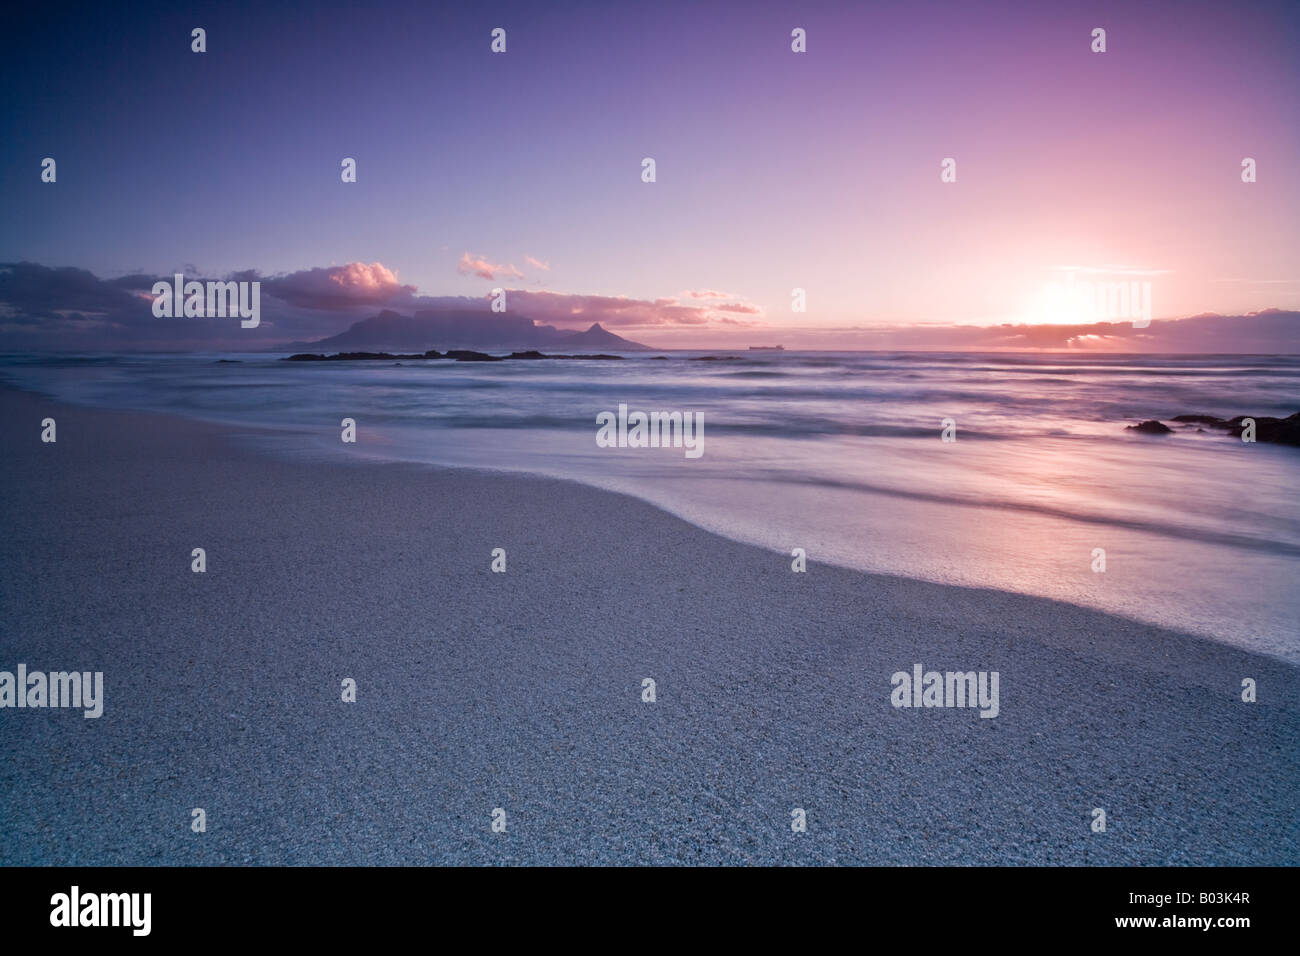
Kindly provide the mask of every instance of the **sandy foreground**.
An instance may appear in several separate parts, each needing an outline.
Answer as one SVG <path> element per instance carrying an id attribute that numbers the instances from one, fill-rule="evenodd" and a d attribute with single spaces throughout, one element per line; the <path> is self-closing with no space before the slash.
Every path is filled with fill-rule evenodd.
<path id="1" fill-rule="evenodd" d="M 0 669 L 103 671 L 104 714 L 93 720 L 72 709 L 0 709 L 0 862 L 7 864 L 749 864 L 1300 864 L 1300 670 L 1268 657 L 1049 600 L 858 573 L 810 562 L 807 574 L 791 573 L 789 556 L 726 541 L 630 498 L 565 482 L 410 465 L 279 460 L 240 441 L 241 430 L 158 416 L 73 407 L 0 388 Z M 890 676 L 921 662 L 925 669 L 999 672 L 999 716 L 982 720 L 977 709 L 894 709 Z M 40 442 L 40 420 L 57 419 L 57 444 Z M 1258 703 L 1240 701 L 1242 677 L 1258 681 Z M 491 551 L 506 548 L 507 573 L 490 572 Z M 190 571 L 194 547 L 207 549 L 207 573 Z M 341 701 L 342 679 L 357 681 L 357 702 Z M 206 810 L 207 832 L 191 831 L 192 809 Z M 807 833 L 791 830 L 793 809 L 806 810 Z M 1096 807 L 1107 811 L 1106 833 L 1090 829 Z M 656 703 L 641 700 L 645 677 L 656 681 Z M 492 832 L 493 809 L 505 809 L 506 832 Z"/>

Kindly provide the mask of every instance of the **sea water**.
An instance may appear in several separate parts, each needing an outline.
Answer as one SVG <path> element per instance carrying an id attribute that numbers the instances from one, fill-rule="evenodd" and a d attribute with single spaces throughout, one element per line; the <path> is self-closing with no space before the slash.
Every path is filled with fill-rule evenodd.
<path id="1" fill-rule="evenodd" d="M 277 354 L 0 356 L 0 380 L 83 404 L 159 411 L 259 428 L 259 445 L 281 454 L 413 461 L 550 475 L 631 494 L 716 533 L 789 555 L 802 547 L 813 575 L 818 562 L 960 585 L 995 588 L 1061 599 L 1300 661 L 1298 575 L 1300 564 L 1300 449 L 1243 441 L 1194 425 L 1159 438 L 1125 430 L 1126 424 L 1190 413 L 1284 417 L 1300 410 L 1300 356 L 1127 356 L 1082 354 L 826 353 L 633 353 L 618 361 L 547 360 L 464 363 L 440 361 L 287 363 Z M 620 406 L 696 413 L 708 426 L 707 452 L 695 459 L 668 448 L 599 447 L 597 416 Z M 338 440 L 344 416 L 357 420 L 357 444 Z M 944 419 L 953 421 L 955 441 L 941 440 Z M 1104 551 L 1105 571 L 1095 571 L 1097 549 Z"/>

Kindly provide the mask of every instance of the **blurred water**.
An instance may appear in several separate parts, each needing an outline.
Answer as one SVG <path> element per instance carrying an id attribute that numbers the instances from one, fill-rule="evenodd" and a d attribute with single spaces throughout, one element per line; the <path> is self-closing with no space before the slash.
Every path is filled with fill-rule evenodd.
<path id="1" fill-rule="evenodd" d="M 1054 597 L 1200 633 L 1298 661 L 1296 573 L 1300 566 L 1300 451 L 1187 430 L 1159 439 L 1125 432 L 1125 424 L 1188 413 L 1285 416 L 1300 410 L 1300 356 L 1134 356 L 887 353 L 740 353 L 634 355 L 620 361 L 289 363 L 267 355 L 0 356 L 0 380 L 82 404 L 161 411 L 276 430 L 263 444 L 284 454 L 364 456 L 547 474 L 632 493 L 717 533 L 783 551 L 804 547 L 811 561 Z M 624 403 L 633 410 L 701 412 L 705 455 L 688 460 L 681 449 L 603 449 L 595 446 L 596 415 Z M 361 441 L 355 446 L 338 442 L 341 418 L 356 418 Z M 955 419 L 958 441 L 940 442 L 940 422 Z M 1107 572 L 1091 571 L 1093 548 L 1106 549 Z"/>

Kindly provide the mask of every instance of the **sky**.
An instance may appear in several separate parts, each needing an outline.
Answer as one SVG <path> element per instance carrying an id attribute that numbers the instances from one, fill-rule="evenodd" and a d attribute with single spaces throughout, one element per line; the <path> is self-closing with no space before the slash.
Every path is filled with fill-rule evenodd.
<path id="1" fill-rule="evenodd" d="M 261 276 L 282 289 L 250 343 L 328 336 L 381 309 L 461 307 L 506 288 L 511 310 L 562 327 L 602 326 L 654 346 L 967 347 L 1006 339 L 965 328 L 1054 325 L 1085 331 L 1041 343 L 1085 345 L 1094 314 L 1048 291 L 1054 283 L 1139 282 L 1157 319 L 1300 309 L 1300 3 L 978 3 L 554 2 L 525 3 L 57 5 L 4 12 L 0 35 L 0 349 L 47 341 L 142 345 L 159 337 L 139 288 L 183 270 L 190 277 Z M 1283 348 L 1298 326 L 1270 319 Z M 40 181 L 44 157 L 57 160 L 57 182 Z M 192 28 L 205 28 L 207 52 L 191 52 Z M 356 159 L 357 182 L 340 181 L 343 158 Z M 198 325 L 171 337 L 186 342 L 213 332 Z M 793 28 L 806 30 L 806 53 L 791 51 Z M 506 52 L 489 49 L 495 27 L 506 29 Z M 1094 28 L 1106 29 L 1106 52 L 1092 52 Z M 1254 158 L 1256 182 L 1242 182 L 1242 159 Z M 955 182 L 941 181 L 944 159 L 955 159 Z M 1244 325 L 1223 322 L 1226 349 Z M 655 159 L 655 182 L 642 181 L 644 158 Z"/>

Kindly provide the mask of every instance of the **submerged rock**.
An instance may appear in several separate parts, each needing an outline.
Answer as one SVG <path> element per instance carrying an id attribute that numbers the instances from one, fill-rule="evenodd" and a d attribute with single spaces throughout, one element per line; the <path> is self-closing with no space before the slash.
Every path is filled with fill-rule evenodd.
<path id="1" fill-rule="evenodd" d="M 549 359 L 556 360 L 622 360 L 624 356 L 618 355 L 601 353 L 585 354 L 546 354 L 533 350 L 521 352 L 515 352 L 506 358 L 529 360 Z"/>
<path id="2" fill-rule="evenodd" d="M 1245 418 L 1252 417 L 1255 423 L 1255 438 L 1257 442 L 1283 444 L 1300 448 L 1300 411 L 1286 418 L 1278 418 L 1265 416 L 1237 416 L 1231 419 L 1222 419 L 1202 414 L 1191 414 L 1176 416 L 1171 420 L 1179 423 L 1204 425 L 1224 430 L 1233 437 L 1241 437 L 1245 429 Z"/>
<path id="3" fill-rule="evenodd" d="M 480 362 L 503 361 L 504 357 L 493 356 L 488 354 L 471 350 L 448 350 L 446 356 L 457 361 L 474 362 Z"/>
<path id="4" fill-rule="evenodd" d="M 1133 430 L 1143 434 L 1160 435 L 1164 435 L 1173 433 L 1172 429 L 1157 420 L 1146 420 L 1137 425 L 1132 425 L 1126 426 L 1126 430 Z"/>
<path id="5" fill-rule="evenodd" d="M 311 353 L 300 353 L 289 356 L 282 360 L 289 361 L 358 361 L 381 360 L 390 361 L 400 359 L 421 359 L 429 356 L 418 354 L 396 354 L 384 352 L 344 352 L 331 355 L 327 355 Z"/>
<path id="6" fill-rule="evenodd" d="M 1191 430 L 1193 425 L 1224 430 L 1230 436 L 1240 438 L 1245 430 L 1245 422 L 1248 417 L 1255 422 L 1254 438 L 1257 442 L 1279 444 L 1300 447 L 1300 411 L 1284 419 L 1266 416 L 1237 416 L 1228 420 L 1200 413 L 1175 415 L 1171 420 Z M 1125 427 L 1146 434 L 1169 434 L 1172 430 L 1160 422 L 1152 420 Z M 1204 433 L 1205 428 L 1197 427 L 1195 432 Z"/>
<path id="7" fill-rule="evenodd" d="M 343 352 L 330 355 L 314 353 L 299 353 L 284 357 L 283 361 L 387 361 L 399 364 L 396 360 L 430 360 L 445 359 L 468 362 L 497 362 L 509 359 L 524 360 L 553 359 L 622 360 L 624 356 L 604 353 L 567 355 L 550 355 L 533 350 L 515 352 L 508 356 L 496 356 L 472 350 L 450 350 L 445 353 L 432 349 L 423 353 Z"/>
<path id="8" fill-rule="evenodd" d="M 1300 447 L 1300 411 L 1286 418 L 1256 417 L 1256 441 L 1283 444 Z M 1228 421 L 1228 433 L 1239 438 L 1244 430 L 1243 420 L 1245 416 L 1239 416 Z"/>

